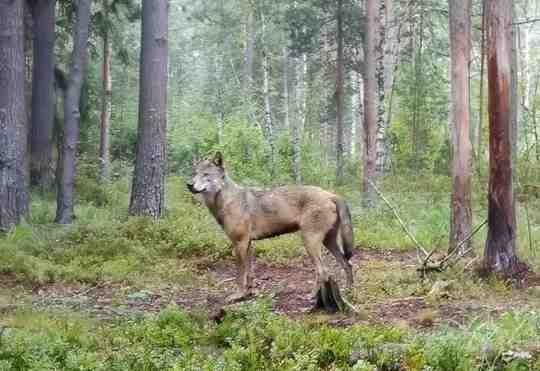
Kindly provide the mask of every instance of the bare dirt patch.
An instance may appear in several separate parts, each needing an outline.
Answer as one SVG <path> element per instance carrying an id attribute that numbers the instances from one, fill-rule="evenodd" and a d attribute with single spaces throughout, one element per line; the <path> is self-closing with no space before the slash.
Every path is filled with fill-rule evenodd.
<path id="1" fill-rule="evenodd" d="M 539 298 L 532 298 L 528 290 L 491 291 L 470 293 L 460 287 L 460 282 L 453 283 L 462 290 L 434 301 L 427 297 L 425 288 L 429 288 L 434 280 L 420 284 L 420 278 L 416 276 L 416 254 L 409 251 L 358 249 L 351 261 L 355 271 L 355 287 L 347 293 L 354 305 L 367 315 L 366 319 L 351 315 L 329 316 L 327 322 L 333 325 L 342 326 L 366 320 L 370 323 L 404 326 L 424 329 L 443 324 L 460 326 L 471 318 L 487 315 L 496 316 L 511 310 L 538 306 Z M 235 291 L 235 262 L 230 258 L 216 262 L 193 262 L 193 274 L 200 278 L 195 285 L 186 285 L 147 287 L 134 287 L 123 283 L 102 282 L 94 286 L 79 284 L 54 283 L 31 287 L 18 285 L 16 277 L 5 275 L 0 276 L 0 297 L 8 292 L 26 292 L 33 308 L 48 310 L 72 310 L 82 312 L 101 319 L 108 319 L 120 316 L 135 316 L 158 312 L 172 303 L 188 311 L 213 313 L 223 308 L 226 297 Z M 271 297 L 273 304 L 273 309 L 276 313 L 296 318 L 304 318 L 311 315 L 314 304 L 315 272 L 309 258 L 305 256 L 293 259 L 285 265 L 258 260 L 255 265 L 255 289 L 258 297 Z M 338 278 L 339 286 L 344 288 L 344 275 L 333 259 L 326 258 L 333 275 Z M 527 286 L 539 283 L 538 277 L 531 274 Z M 409 277 L 403 282 L 403 272 Z M 404 286 L 396 291 L 396 286 Z"/>

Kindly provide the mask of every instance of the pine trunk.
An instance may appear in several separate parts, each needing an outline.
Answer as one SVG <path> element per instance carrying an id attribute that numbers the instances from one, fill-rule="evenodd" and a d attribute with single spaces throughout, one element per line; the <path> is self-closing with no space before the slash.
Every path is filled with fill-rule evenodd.
<path id="1" fill-rule="evenodd" d="M 157 219 L 162 215 L 165 203 L 166 142 L 167 120 L 167 92 L 168 70 L 168 0 L 143 0 L 141 48 L 140 88 L 137 149 L 136 160 L 129 211 L 130 215 L 146 215 Z"/>
<path id="2" fill-rule="evenodd" d="M 270 52 L 266 45 L 266 24 L 263 14 L 262 25 L 263 67 L 263 84 L 264 106 L 264 133 L 268 147 L 269 154 L 268 155 L 269 159 L 270 173 L 273 177 L 275 169 L 275 158 L 274 127 L 272 113 L 270 78 L 271 73 L 270 68 Z"/>
<path id="3" fill-rule="evenodd" d="M 290 118 L 290 114 L 289 79 L 289 55 L 287 47 L 283 47 L 283 92 L 284 100 L 283 98 L 284 118 L 284 126 L 286 130 L 291 130 Z"/>
<path id="4" fill-rule="evenodd" d="M 376 71 L 377 59 L 376 57 L 377 39 L 376 35 L 378 31 L 376 19 L 380 8 L 380 4 L 379 0 L 367 0 L 366 7 L 366 17 L 367 21 L 366 30 L 366 42 L 364 84 L 364 132 L 363 181 L 364 205 L 368 207 L 373 206 L 375 202 L 375 193 L 373 188 L 370 183 L 375 181 L 376 171 L 376 149 L 377 127 L 377 88 Z"/>
<path id="5" fill-rule="evenodd" d="M 377 16 L 374 20 L 376 29 L 375 34 L 375 41 L 376 46 L 374 51 L 376 63 L 375 73 L 377 98 L 377 117 L 376 148 L 376 158 L 375 171 L 377 176 L 383 175 L 385 168 L 386 156 L 386 124 L 385 101 L 385 69 L 385 57 L 384 53 L 385 47 L 386 29 L 386 25 L 384 21 L 386 12 L 385 5 L 386 0 L 378 0 Z"/>
<path id="6" fill-rule="evenodd" d="M 357 103 L 357 108 L 355 114 L 357 118 L 356 125 L 355 145 L 356 149 L 356 159 L 362 162 L 363 155 L 362 148 L 363 150 L 364 135 L 363 131 L 364 115 L 364 89 L 363 78 L 361 74 L 355 72 L 355 81 L 354 85 L 357 93 L 355 100 Z"/>
<path id="7" fill-rule="evenodd" d="M 25 133 L 27 118 L 25 96 L 25 66 L 24 43 L 24 4 L 23 0 L 0 1 L 0 140 L 0 232 L 6 231 L 18 223 L 26 210 L 26 205 L 21 203 L 27 192 L 24 174 L 24 170 L 19 167 L 24 161 L 27 149 Z"/>
<path id="8" fill-rule="evenodd" d="M 504 276 L 511 276 L 516 272 L 518 265 L 518 260 L 515 252 L 516 246 L 516 228 L 512 178 L 513 174 L 512 165 L 512 117 L 511 106 L 512 100 L 510 95 L 512 80 L 511 68 L 512 58 L 512 3 L 506 0 L 487 0 L 486 7 L 488 84 L 489 136 L 490 170 L 488 204 L 488 232 L 484 255 L 484 263 L 487 271 L 500 274 Z"/>
<path id="9" fill-rule="evenodd" d="M 472 221 L 471 204 L 471 146 L 469 133 L 470 127 L 469 98 L 469 74 L 471 23 L 471 0 L 449 0 L 449 20 L 451 59 L 451 101 L 450 122 L 451 140 L 453 149 L 452 164 L 452 186 L 450 236 L 449 245 L 450 250 L 454 250 L 460 242 L 464 240 L 470 234 Z M 460 253 L 468 249 L 470 243 L 461 244 Z"/>
<path id="10" fill-rule="evenodd" d="M 299 130 L 300 120 L 300 112 L 296 111 L 291 120 L 290 90 L 289 86 L 290 84 L 290 80 L 294 81 L 296 76 L 296 63 L 290 63 L 291 60 L 288 48 L 284 47 L 283 50 L 283 68 L 284 100 L 285 122 L 285 126 L 289 131 L 291 140 L 292 154 L 292 168 L 293 178 L 296 184 L 301 184 L 300 157 L 300 134 Z M 294 96 L 295 106 L 298 107 L 298 90 L 294 90 Z"/>
<path id="11" fill-rule="evenodd" d="M 69 224 L 73 222 L 74 216 L 74 202 L 77 146 L 79 141 L 80 119 L 80 105 L 81 91 L 88 61 L 88 47 L 90 12 L 90 0 L 79 0 L 76 12 L 76 20 L 73 41 L 73 49 L 70 69 L 64 101 L 64 128 L 61 161 L 60 165 L 61 169 L 61 176 L 58 182 L 56 222 L 62 224 Z"/>
<path id="12" fill-rule="evenodd" d="M 337 13 L 337 51 L 336 74 L 336 89 L 335 93 L 336 105 L 336 185 L 342 185 L 344 181 L 343 176 L 344 161 L 343 157 L 344 151 L 344 141 L 343 137 L 344 133 L 343 110 L 343 86 L 344 82 L 343 71 L 343 27 L 342 0 L 338 0 Z"/>
<path id="13" fill-rule="evenodd" d="M 251 90 L 253 86 L 253 59 L 255 43 L 255 26 L 253 12 L 250 5 L 247 16 L 246 24 L 245 35 L 244 64 L 244 72 L 243 77 L 244 93 L 248 99 L 251 94 Z"/>
<path id="14" fill-rule="evenodd" d="M 54 85 L 54 72 L 55 58 L 54 54 L 55 32 L 55 14 L 56 0 L 36 0 L 33 4 L 33 58 L 32 111 L 31 137 L 30 141 L 31 153 L 31 173 L 30 178 L 31 184 L 45 190 L 51 189 L 53 185 L 53 168 L 52 159 L 55 100 Z"/>
<path id="15" fill-rule="evenodd" d="M 103 51 L 102 74 L 102 107 L 100 123 L 100 140 L 99 155 L 100 165 L 99 169 L 100 173 L 100 178 L 102 182 L 106 182 L 109 178 L 110 157 L 109 152 L 109 141 L 110 121 L 112 105 L 112 89 L 111 68 L 112 46 L 108 30 L 104 30 L 103 39 Z M 108 17 L 108 0 L 104 0 L 104 4 L 103 6 L 105 17 Z"/>
<path id="16" fill-rule="evenodd" d="M 486 0 L 482 0 L 482 10 L 481 33 L 481 39 L 480 62 L 481 63 L 480 70 L 479 104 L 479 114 L 477 130 L 476 137 L 476 161 L 477 161 L 476 165 L 478 173 L 480 174 L 481 162 L 484 156 L 482 146 L 482 137 L 484 114 L 484 78 L 486 47 L 485 49 L 486 33 Z"/>

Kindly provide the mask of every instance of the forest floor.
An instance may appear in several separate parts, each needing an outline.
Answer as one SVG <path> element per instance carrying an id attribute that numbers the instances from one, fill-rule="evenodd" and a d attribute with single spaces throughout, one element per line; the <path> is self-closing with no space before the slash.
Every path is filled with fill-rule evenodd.
<path id="1" fill-rule="evenodd" d="M 416 271 L 418 265 L 415 252 L 407 251 L 359 248 L 351 260 L 355 273 L 355 284 L 353 288 L 345 291 L 346 296 L 359 310 L 362 315 L 328 315 L 312 311 L 315 303 L 313 297 L 315 273 L 308 256 L 295 257 L 285 264 L 258 259 L 255 264 L 255 298 L 271 298 L 273 312 L 297 319 L 310 319 L 337 326 L 346 326 L 357 323 L 388 325 L 414 329 L 422 331 L 442 325 L 459 327 L 475 319 L 496 318 L 506 312 L 532 310 L 540 308 L 540 277 L 532 273 L 526 274 L 518 289 L 499 281 L 480 279 L 471 268 L 474 264 L 465 264 L 447 272 L 433 274 L 422 279 Z M 216 260 L 199 256 L 179 265 L 178 270 L 185 270 L 183 283 L 150 282 L 144 285 L 102 281 L 94 285 L 60 282 L 40 284 L 24 284 L 11 275 L 0 276 L 0 314 L 22 309 L 45 311 L 73 311 L 99 319 L 107 320 L 125 316 L 140 316 L 159 312 L 172 303 L 189 312 L 202 313 L 212 317 L 223 308 L 229 308 L 225 304 L 226 297 L 234 292 L 236 268 L 232 257 Z M 328 255 L 325 260 L 330 264 L 333 274 L 339 277 L 340 287 L 344 284 L 343 274 Z"/>

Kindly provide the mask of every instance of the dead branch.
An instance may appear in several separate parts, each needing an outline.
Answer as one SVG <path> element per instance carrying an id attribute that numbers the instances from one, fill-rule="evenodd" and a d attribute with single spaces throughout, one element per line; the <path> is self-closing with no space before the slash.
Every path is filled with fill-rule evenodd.
<path id="1" fill-rule="evenodd" d="M 447 268 L 453 265 L 460 258 L 468 254 L 473 249 L 472 245 L 464 251 L 460 253 L 460 248 L 466 243 L 471 240 L 474 235 L 484 226 L 488 223 L 486 218 L 482 223 L 477 226 L 470 232 L 468 236 L 461 241 L 444 257 L 440 261 L 433 264 L 428 264 L 427 258 L 423 263 L 421 267 L 417 269 L 421 274 L 422 276 L 429 272 L 442 272 Z M 452 258 L 456 258 L 455 259 L 451 261 Z"/>
<path id="2" fill-rule="evenodd" d="M 473 229 L 466 238 L 459 242 L 455 247 L 455 248 L 450 251 L 447 256 L 446 256 L 441 260 L 441 264 L 443 264 L 450 259 L 454 255 L 458 252 L 459 252 L 461 247 L 471 239 L 481 228 L 487 224 L 488 220 L 486 218 L 482 223 Z M 459 258 L 460 257 L 464 256 L 473 249 L 470 247 L 464 252 L 459 254 Z"/>
<path id="3" fill-rule="evenodd" d="M 417 250 L 417 252 L 420 251 L 424 254 L 424 262 L 427 262 L 433 253 L 428 253 L 424 247 L 420 244 L 414 236 L 409 230 L 403 221 L 400 217 L 396 209 L 386 198 L 382 193 L 370 179 L 367 180 L 373 188 L 377 194 L 386 204 L 392 211 L 397 220 L 404 231 L 413 242 Z M 420 261 L 420 257 L 419 258 Z"/>

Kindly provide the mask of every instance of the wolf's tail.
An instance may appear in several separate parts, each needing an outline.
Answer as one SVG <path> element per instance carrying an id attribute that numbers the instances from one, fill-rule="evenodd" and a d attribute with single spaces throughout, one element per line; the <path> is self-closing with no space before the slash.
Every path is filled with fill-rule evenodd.
<path id="1" fill-rule="evenodd" d="M 351 215 L 350 210 L 346 202 L 342 199 L 336 199 L 335 204 L 336 204 L 339 220 L 339 234 L 341 238 L 343 253 L 346 259 L 348 260 L 352 257 L 354 245 L 354 234 Z"/>

